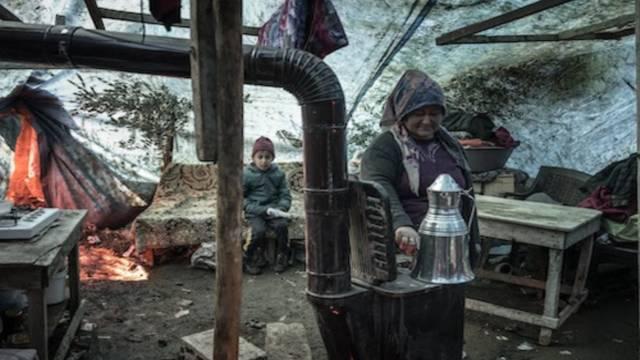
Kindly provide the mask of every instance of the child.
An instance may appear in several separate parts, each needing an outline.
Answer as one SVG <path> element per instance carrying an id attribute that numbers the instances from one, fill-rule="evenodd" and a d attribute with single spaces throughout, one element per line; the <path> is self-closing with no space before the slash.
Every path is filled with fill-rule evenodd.
<path id="1" fill-rule="evenodd" d="M 291 203 L 291 196 L 287 184 L 286 176 L 273 161 L 275 157 L 273 142 L 268 137 L 259 137 L 255 142 L 252 152 L 252 162 L 245 167 L 243 187 L 244 193 L 244 210 L 245 216 L 251 227 L 251 240 L 245 245 L 244 264 L 245 271 L 250 274 L 256 275 L 261 273 L 261 266 L 265 265 L 263 252 L 266 244 L 265 235 L 267 228 L 273 229 L 277 237 L 277 255 L 274 270 L 279 273 L 287 268 L 289 252 L 288 235 L 288 213 Z"/>

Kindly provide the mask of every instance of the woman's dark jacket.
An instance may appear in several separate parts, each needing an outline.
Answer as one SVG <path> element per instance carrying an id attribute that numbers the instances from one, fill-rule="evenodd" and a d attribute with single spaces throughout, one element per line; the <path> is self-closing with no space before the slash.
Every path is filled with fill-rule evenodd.
<path id="1" fill-rule="evenodd" d="M 393 226 L 394 231 L 401 226 L 415 226 L 403 208 L 397 193 L 396 188 L 400 182 L 404 171 L 401 150 L 390 131 L 386 131 L 377 137 L 368 148 L 362 157 L 360 177 L 364 180 L 374 181 L 383 186 L 386 191 L 390 201 Z M 471 174 L 465 165 L 464 151 L 461 146 L 443 130 L 436 132 L 436 138 L 456 162 L 457 166 L 461 169 L 467 186 L 471 188 L 472 182 Z M 471 224 L 470 233 L 470 252 L 471 264 L 475 265 L 478 255 L 475 245 L 480 243 L 477 217 L 474 213 L 474 218 Z M 468 224 L 472 215 L 473 203 L 468 197 L 462 197 L 462 216 Z"/>

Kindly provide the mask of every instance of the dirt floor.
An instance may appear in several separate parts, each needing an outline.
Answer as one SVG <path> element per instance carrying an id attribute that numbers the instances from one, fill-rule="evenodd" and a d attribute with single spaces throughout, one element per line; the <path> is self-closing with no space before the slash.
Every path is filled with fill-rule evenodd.
<path id="1" fill-rule="evenodd" d="M 157 265 L 146 272 L 144 268 L 127 258 L 116 256 L 126 251 L 126 236 L 111 243 L 109 248 L 86 245 L 81 249 L 82 277 L 82 294 L 88 305 L 84 321 L 85 330 L 78 333 L 71 350 L 71 358 L 103 360 L 162 360 L 177 359 L 182 345 L 181 337 L 212 328 L 214 319 L 215 272 L 189 267 L 188 253 L 172 254 L 169 263 Z M 638 342 L 637 279 L 634 271 L 627 270 L 600 274 L 590 281 L 591 291 L 590 297 L 577 314 L 573 315 L 561 329 L 554 333 L 552 345 L 547 347 L 536 345 L 537 329 L 531 326 L 467 311 L 465 327 L 465 350 L 470 360 L 567 360 L 638 359 Z M 306 275 L 301 263 L 280 274 L 270 271 L 258 276 L 245 276 L 243 281 L 242 321 L 241 336 L 262 348 L 265 341 L 265 324 L 272 322 L 300 322 L 306 328 L 308 340 L 315 360 L 327 359 L 311 308 L 305 297 Z M 516 298 L 538 308 L 543 303 L 534 294 L 522 295 L 522 290 L 484 281 L 476 281 L 468 291 L 475 295 L 511 299 L 510 290 Z M 527 351 L 517 349 L 525 343 L 533 348 Z"/>

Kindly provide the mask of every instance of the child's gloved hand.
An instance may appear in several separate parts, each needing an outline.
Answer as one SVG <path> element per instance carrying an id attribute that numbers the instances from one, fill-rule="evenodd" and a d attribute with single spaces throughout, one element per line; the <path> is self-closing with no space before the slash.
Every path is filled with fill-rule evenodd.
<path id="1" fill-rule="evenodd" d="M 266 212 L 268 216 L 279 218 L 290 218 L 291 216 L 289 213 L 278 209 L 272 208 L 268 208 Z"/>

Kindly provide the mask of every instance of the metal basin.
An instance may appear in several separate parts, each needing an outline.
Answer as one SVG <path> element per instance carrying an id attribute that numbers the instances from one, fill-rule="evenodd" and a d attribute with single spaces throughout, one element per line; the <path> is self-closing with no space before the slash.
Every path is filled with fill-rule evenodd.
<path id="1" fill-rule="evenodd" d="M 472 172 L 476 173 L 489 171 L 503 168 L 510 156 L 514 148 L 492 147 L 471 147 L 464 149 Z"/>

